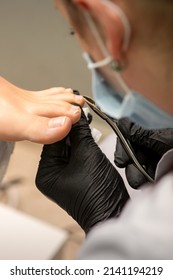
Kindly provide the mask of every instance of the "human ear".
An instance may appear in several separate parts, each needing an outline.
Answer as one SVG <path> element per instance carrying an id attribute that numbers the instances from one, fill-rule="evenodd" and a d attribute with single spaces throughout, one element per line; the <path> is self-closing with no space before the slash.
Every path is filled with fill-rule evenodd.
<path id="1" fill-rule="evenodd" d="M 102 34 L 104 34 L 104 42 L 110 54 L 114 59 L 119 61 L 124 60 L 124 55 L 127 50 L 129 44 L 130 36 L 130 25 L 127 17 L 123 11 L 119 6 L 114 3 L 108 1 L 102 0 L 94 0 L 96 1 L 90 0 L 72 0 L 75 4 L 81 7 L 81 9 L 87 10 L 98 23 Z"/>
<path id="2" fill-rule="evenodd" d="M 109 16 L 104 21 L 104 31 L 106 40 L 106 44 L 108 51 L 113 58 L 114 59 L 120 61 L 123 59 L 124 55 L 123 45 L 124 35 L 124 29 L 122 23 L 120 19 L 117 15 L 110 12 L 109 11 Z"/>
<path id="3" fill-rule="evenodd" d="M 86 9 L 87 10 L 91 10 L 95 5 L 96 7 L 95 2 L 96 1 L 88 0 L 72 0 L 74 4 L 75 4 L 81 7 L 82 8 Z"/>

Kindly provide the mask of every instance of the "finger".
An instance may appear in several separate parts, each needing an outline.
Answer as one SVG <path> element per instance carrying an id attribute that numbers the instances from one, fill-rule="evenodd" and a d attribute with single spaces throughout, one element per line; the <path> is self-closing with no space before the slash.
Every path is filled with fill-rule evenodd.
<path id="1" fill-rule="evenodd" d="M 23 133 L 24 135 L 24 139 L 27 140 L 37 143 L 45 144 L 49 144 L 54 143 L 61 140 L 66 137 L 70 130 L 72 125 L 71 120 L 67 117 L 60 117 L 49 119 L 50 118 L 38 117 L 39 116 L 32 118 L 28 118 L 28 125 L 25 129 Z"/>
<path id="2" fill-rule="evenodd" d="M 42 102 L 52 104 L 50 103 L 55 103 L 55 104 L 60 101 L 65 101 L 69 103 L 78 105 L 82 107 L 83 106 L 85 102 L 83 96 L 74 94 L 72 89 L 67 89 L 60 87 L 54 88 L 52 88 L 36 92 L 29 92 L 30 96 L 32 93 L 32 97 L 34 95 L 35 98 Z"/>
<path id="3" fill-rule="evenodd" d="M 131 119 L 126 118 L 122 118 L 120 119 L 119 119 L 117 124 L 120 130 L 125 137 L 131 136 L 130 135 L 131 131 L 131 127 L 133 123 L 129 120 Z"/>
<path id="4" fill-rule="evenodd" d="M 131 141 L 131 142 L 140 145 L 144 145 L 146 148 L 147 146 L 146 140 L 149 139 L 150 134 L 150 130 L 145 129 L 141 127 L 137 124 L 132 122 L 127 118 L 123 118 L 118 121 L 118 126 L 124 136 L 125 137 Z"/>
<path id="5" fill-rule="evenodd" d="M 57 177 L 61 171 L 65 170 L 65 168 L 68 164 L 70 159 L 71 151 L 70 153 L 70 148 L 66 141 L 66 138 L 64 138 L 64 139 L 60 141 L 53 144 L 45 145 L 44 146 L 42 151 L 41 158 L 39 166 L 39 174 L 41 173 L 42 175 L 46 174 L 46 176 L 50 178 L 52 181 L 52 179 Z"/>
<path id="6" fill-rule="evenodd" d="M 142 151 L 138 150 L 137 154 L 136 155 L 138 159 L 141 164 L 146 170 L 149 175 L 153 178 L 155 178 L 155 174 L 156 168 L 158 162 L 158 158 L 157 157 L 155 158 L 152 152 L 148 153 L 145 149 Z M 133 164 L 129 164 L 126 168 L 126 173 L 127 179 L 129 183 L 131 186 L 132 187 L 136 189 L 140 187 L 145 183 L 149 181 L 148 180 Z"/>
<path id="7" fill-rule="evenodd" d="M 122 168 L 126 167 L 129 163 L 131 160 L 124 149 L 122 145 L 120 140 L 117 137 L 116 151 L 115 149 L 114 157 L 114 161 L 117 167 Z"/>
<path id="8" fill-rule="evenodd" d="M 47 196 L 51 198 L 56 199 L 56 195 L 58 186 L 55 182 L 59 176 L 63 178 L 62 171 L 64 171 L 69 162 L 70 156 L 70 151 L 69 147 L 66 143 L 66 138 L 64 138 L 64 139 L 60 141 L 53 144 L 45 145 L 44 145 L 36 176 L 35 181 L 37 188 L 43 193 Z"/>
<path id="9" fill-rule="evenodd" d="M 138 189 L 143 185 L 148 182 L 148 180 L 133 164 L 131 164 L 127 166 L 125 171 L 128 182 L 131 187 L 135 189 Z"/>
<path id="10" fill-rule="evenodd" d="M 70 118 L 72 123 L 76 123 L 80 118 L 81 114 L 81 108 L 78 106 L 73 105 L 68 103 L 61 100 L 56 104 L 34 104 L 33 104 L 31 109 L 30 107 L 30 112 L 31 112 L 37 115 L 45 117 L 52 118 L 63 116 L 66 116 Z"/>
<path id="11" fill-rule="evenodd" d="M 50 158 L 52 162 L 57 162 L 57 160 L 59 161 L 61 159 L 67 160 L 69 157 L 69 150 L 70 146 L 68 144 L 67 138 L 64 138 L 63 140 L 56 142 L 52 144 L 48 144 L 44 145 L 42 154 L 45 159 L 46 157 L 46 161 L 50 161 Z"/>
<path id="12" fill-rule="evenodd" d="M 92 137 L 90 128 L 86 117 L 83 111 L 82 111 L 80 120 L 75 124 L 73 126 L 71 130 L 69 135 L 71 143 L 74 146 L 83 144 L 84 142 L 83 140 L 85 140 L 85 144 L 86 146 L 89 139 L 94 141 Z"/>

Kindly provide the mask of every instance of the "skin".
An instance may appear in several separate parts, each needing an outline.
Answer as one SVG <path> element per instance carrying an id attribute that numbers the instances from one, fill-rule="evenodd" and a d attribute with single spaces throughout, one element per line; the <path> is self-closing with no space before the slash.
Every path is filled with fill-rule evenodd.
<path id="1" fill-rule="evenodd" d="M 110 54 L 114 59 L 119 61 L 123 66 L 121 74 L 124 80 L 130 88 L 143 95 L 162 109 L 173 115 L 173 73 L 172 69 L 173 51 L 173 47 L 172 36 L 166 32 L 171 24 L 166 26 L 165 23 L 169 18 L 173 18 L 171 9 L 166 10 L 166 3 L 161 10 L 163 19 L 160 24 L 156 21 L 154 32 L 151 32 L 152 28 L 152 24 L 147 17 L 148 11 L 150 11 L 152 6 L 150 1 L 136 0 L 111 0 L 115 3 L 122 9 L 127 16 L 131 27 L 131 35 L 129 45 L 127 51 L 122 51 L 122 44 L 124 36 L 124 31 L 122 23 L 117 14 L 100 0 L 71 0 L 76 10 L 76 18 L 84 22 L 83 11 L 87 11 L 92 17 L 97 27 Z M 77 122 L 80 118 L 81 112 L 79 108 L 73 105 L 74 103 L 83 107 L 84 100 L 78 98 L 73 94 L 71 89 L 60 88 L 56 88 L 45 90 L 38 92 L 29 91 L 16 87 L 0 76 L 0 96 L 1 100 L 0 109 L 1 124 L 0 129 L 0 140 L 11 141 L 29 140 L 38 143 L 48 144 L 63 139 L 69 132 L 73 123 Z M 55 0 L 56 6 L 60 12 L 69 22 L 73 26 L 82 49 L 90 54 L 94 61 L 98 61 L 104 58 L 97 41 L 85 21 L 83 27 L 82 32 L 80 32 L 78 25 L 72 20 L 64 0 Z M 116 87 L 114 75 L 113 71 L 106 67 L 102 67 L 100 70 L 102 74 L 113 87 Z M 148 3 L 145 9 L 143 3 Z M 157 33 L 160 29 L 164 30 L 158 34 Z M 159 6 L 158 1 L 154 8 Z M 164 11 L 167 17 L 163 17 Z M 145 18 L 140 15 L 146 14 Z M 158 25 L 162 27 L 157 29 Z M 99 15 L 104 14 L 104 17 Z"/>
<path id="2" fill-rule="evenodd" d="M 173 53 L 172 39 L 167 32 L 167 25 L 163 26 L 161 32 L 160 30 L 161 22 L 158 29 L 158 24 L 153 28 L 154 32 L 150 32 L 152 21 L 148 23 L 147 6 L 145 11 L 142 5 L 144 1 L 138 1 L 132 0 L 133 4 L 129 1 L 125 0 L 115 0 L 109 1 L 117 4 L 125 13 L 130 23 L 131 29 L 131 35 L 129 45 L 126 51 L 122 51 L 122 44 L 124 36 L 124 31 L 121 20 L 112 9 L 108 8 L 101 0 L 72 0 L 71 2 L 74 4 L 78 13 L 82 14 L 83 11 L 88 11 L 101 31 L 104 36 L 104 42 L 109 52 L 114 59 L 119 61 L 124 65 L 121 74 L 128 87 L 143 95 L 152 102 L 168 113 L 173 115 L 173 73 L 172 69 Z M 80 44 L 83 50 L 89 53 L 94 61 L 98 61 L 103 58 L 99 48 L 90 30 L 84 25 L 82 35 L 71 18 L 66 6 L 62 0 L 55 0 L 56 6 L 60 12 L 69 22 L 74 28 Z M 110 84 L 114 87 L 114 75 L 110 70 L 105 67 L 100 70 Z M 146 15 L 145 20 L 144 21 L 144 16 L 139 16 L 146 11 Z M 171 19 L 173 13 L 170 8 L 169 15 Z M 162 12 L 167 12 L 166 8 L 163 6 Z M 159 29 L 160 34 L 156 34 Z M 148 1 L 148 5 L 152 5 Z M 104 17 L 100 16 L 102 13 Z"/>
<path id="3" fill-rule="evenodd" d="M 17 87 L 5 80 L 4 78 L 0 77 L 0 117 L 1 121 L 0 130 L 0 140 L 7 141 L 13 141 L 28 140 L 37 143 L 49 144 L 63 139 L 69 132 L 72 125 L 80 119 L 81 111 L 80 106 L 83 106 L 84 102 L 83 98 L 80 96 L 74 95 L 72 89 L 66 89 L 61 87 L 57 88 L 53 88 L 41 91 L 28 91 Z M 76 106 L 72 104 L 80 105 Z"/>

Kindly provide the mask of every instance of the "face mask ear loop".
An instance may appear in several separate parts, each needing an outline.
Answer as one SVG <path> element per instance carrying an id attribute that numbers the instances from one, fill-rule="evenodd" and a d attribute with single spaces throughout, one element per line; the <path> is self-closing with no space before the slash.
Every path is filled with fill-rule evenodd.
<path id="1" fill-rule="evenodd" d="M 109 53 L 108 52 L 105 46 L 97 29 L 94 22 L 88 12 L 85 11 L 84 13 L 87 23 L 89 27 L 89 28 L 96 39 L 97 42 L 102 53 L 105 58 L 106 59 L 104 59 L 100 61 L 95 63 L 90 62 L 88 65 L 89 70 L 90 69 L 93 69 L 105 66 L 111 63 L 113 60 Z"/>
<path id="2" fill-rule="evenodd" d="M 104 59 L 100 61 L 95 63 L 89 62 L 87 66 L 89 70 L 90 69 L 94 69 L 99 68 L 105 66 L 109 64 L 111 64 L 112 60 L 112 57 L 110 56 L 108 57 L 107 57 Z"/>
<path id="3" fill-rule="evenodd" d="M 131 29 L 129 21 L 126 15 L 122 9 L 117 5 L 116 4 L 106 0 L 101 0 L 101 1 L 104 5 L 108 7 L 115 12 L 120 19 L 123 25 L 124 29 L 124 37 L 122 49 L 124 52 L 127 51 L 129 45 L 131 33 Z"/>
<path id="4" fill-rule="evenodd" d="M 105 57 L 106 58 L 102 60 L 97 62 L 89 62 L 88 64 L 88 68 L 92 70 L 93 69 L 94 69 L 108 65 L 112 63 L 114 64 L 114 67 L 116 67 L 116 62 L 110 55 L 104 44 L 100 35 L 93 20 L 92 19 L 89 13 L 85 11 L 84 14 L 88 25 L 93 34 L 96 39 L 99 46 L 102 52 Z M 129 94 L 130 96 L 131 92 L 131 91 L 123 80 L 120 75 L 117 71 L 114 71 L 115 76 L 123 91 L 124 92 L 123 95 Z M 121 9 L 119 9 L 122 13 Z M 126 18 L 125 14 L 124 17 Z M 118 66 L 118 61 L 117 64 Z M 127 21 L 128 23 L 128 20 Z M 130 28 L 130 25 L 129 26 Z M 130 37 L 130 34 L 129 35 Z"/>
<path id="5" fill-rule="evenodd" d="M 106 0 L 101 0 L 103 4 L 109 7 L 110 7 L 111 10 L 115 11 L 115 12 L 120 19 L 123 25 L 124 29 L 124 38 L 122 48 L 123 51 L 126 52 L 128 48 L 130 40 L 131 33 L 131 29 L 129 21 L 126 15 L 122 9 L 117 5 L 116 4 Z M 129 96 L 132 95 L 132 92 L 123 80 L 121 76 L 118 72 L 117 69 L 119 68 L 119 64 L 118 61 L 112 59 L 111 66 L 111 67 L 114 72 L 116 79 L 121 87 L 124 93 Z"/>
<path id="6" fill-rule="evenodd" d="M 94 69 L 105 66 L 109 64 L 113 63 L 114 67 L 113 68 L 117 70 L 118 68 L 119 70 L 119 63 L 114 60 L 113 59 L 107 50 L 97 29 L 94 22 L 88 12 L 85 11 L 84 14 L 89 27 L 97 41 L 98 44 L 102 52 L 105 57 L 105 59 L 95 63 L 90 62 L 88 65 L 89 70 L 90 69 Z M 117 5 L 112 3 L 108 1 L 102 0 L 103 4 L 108 6 L 113 10 L 114 10 L 117 15 L 119 16 L 122 22 L 124 29 L 125 34 L 124 37 L 122 49 L 124 51 L 126 51 L 128 48 L 129 43 L 130 39 L 131 31 L 130 24 L 127 17 L 123 11 Z"/>
<path id="7" fill-rule="evenodd" d="M 114 72 L 115 77 L 117 81 L 121 88 L 121 95 L 125 95 L 123 96 L 129 95 L 133 95 L 133 94 L 132 92 L 124 81 L 121 76 L 118 72 Z"/>

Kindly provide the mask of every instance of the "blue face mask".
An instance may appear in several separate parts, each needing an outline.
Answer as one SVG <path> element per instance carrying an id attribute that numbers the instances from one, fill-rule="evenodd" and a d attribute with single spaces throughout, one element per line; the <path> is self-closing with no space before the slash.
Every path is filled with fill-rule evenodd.
<path id="1" fill-rule="evenodd" d="M 86 20 L 91 31 L 95 37 L 100 48 L 105 58 L 101 61 L 95 63 L 91 59 L 88 54 L 84 53 L 84 57 L 87 63 L 88 67 L 92 72 L 92 90 L 94 99 L 98 107 L 105 113 L 113 118 L 118 119 L 125 117 L 129 118 L 134 122 L 147 129 L 152 129 L 173 128 L 173 116 L 168 114 L 146 99 L 141 95 L 130 90 L 123 80 L 121 76 L 118 72 L 114 72 L 115 80 L 117 87 L 117 91 L 112 88 L 98 72 L 97 68 L 105 66 L 110 65 L 113 60 L 106 48 L 92 19 L 89 14 L 86 13 L 85 15 Z M 108 1 L 102 0 L 102 2 L 117 14 L 121 20 L 124 28 L 124 32 L 125 36 L 122 49 L 123 48 L 124 53 L 127 50 L 130 37 L 130 26 L 127 18 L 123 11 L 115 4 Z"/>
<path id="2" fill-rule="evenodd" d="M 92 69 L 92 89 L 93 97 L 98 107 L 105 113 L 109 116 L 118 119 L 125 117 L 129 118 L 134 122 L 147 129 L 172 128 L 173 128 L 173 117 L 157 107 L 142 96 L 132 91 L 123 98 L 111 87 L 108 84 L 100 74 L 94 69 Z"/>

